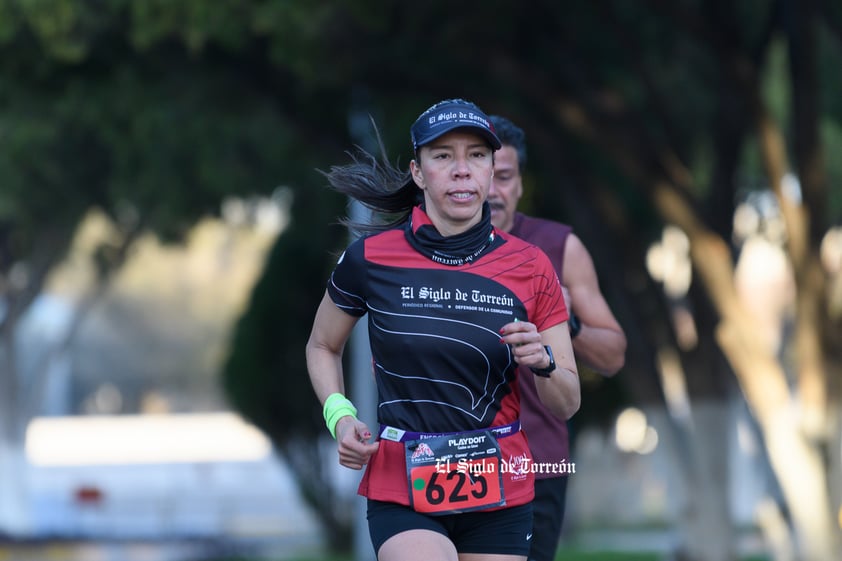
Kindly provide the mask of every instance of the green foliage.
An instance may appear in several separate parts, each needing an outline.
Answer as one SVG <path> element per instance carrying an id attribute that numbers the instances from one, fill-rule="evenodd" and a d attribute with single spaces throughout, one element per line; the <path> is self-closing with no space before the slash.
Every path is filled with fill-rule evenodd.
<path id="1" fill-rule="evenodd" d="M 313 182 L 314 155 L 301 146 L 302 125 L 297 108 L 289 108 L 279 97 L 275 85 L 266 82 L 262 72 L 270 72 L 237 2 L 114 2 L 101 5 L 58 0 L 0 3 L 0 39 L 0 127 L 4 148 L 0 158 L 0 221 L 12 223 L 17 239 L 33 239 L 31 231 L 47 221 L 74 225 L 89 207 L 98 206 L 120 220 L 128 211 L 165 238 L 176 239 L 199 217 L 216 213 L 224 196 L 269 193 L 280 184 L 302 179 Z M 25 243 L 17 249 L 24 255 L 28 250 Z"/>
<path id="2" fill-rule="evenodd" d="M 185 44 L 190 52 L 200 52 L 210 41 L 226 49 L 236 50 L 248 42 L 250 33 L 248 20 L 250 12 L 246 4 L 235 0 L 219 0 L 212 3 L 196 0 L 173 2 L 165 0 L 151 0 L 144 2 L 132 2 L 130 8 L 132 24 L 132 43 L 139 48 L 144 49 L 173 36 L 179 37 Z"/>
<path id="3" fill-rule="evenodd" d="M 611 551 L 592 551 L 564 550 L 562 549 L 556 554 L 555 561 L 660 561 L 664 555 L 657 553 L 635 552 Z"/>
<path id="4" fill-rule="evenodd" d="M 324 428 L 319 404 L 311 388 L 306 368 L 304 349 L 316 309 L 324 293 L 331 263 L 326 250 L 340 251 L 346 241 L 345 229 L 329 226 L 342 211 L 344 200 L 325 191 L 300 191 L 293 206 L 293 221 L 280 237 L 268 258 L 264 273 L 253 291 L 251 304 L 236 328 L 231 354 L 223 371 L 224 386 L 234 405 L 259 426 L 279 445 L 291 436 L 304 437 L 322 433 Z"/>

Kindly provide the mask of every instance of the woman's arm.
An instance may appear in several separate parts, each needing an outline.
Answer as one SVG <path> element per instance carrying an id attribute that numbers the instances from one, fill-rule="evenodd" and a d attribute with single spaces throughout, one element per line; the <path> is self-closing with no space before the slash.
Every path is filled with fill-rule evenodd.
<path id="1" fill-rule="evenodd" d="M 352 330 L 358 319 L 340 310 L 325 293 L 316 313 L 309 339 L 306 346 L 306 357 L 308 371 L 313 388 L 319 400 L 322 404 L 330 394 L 337 393 L 345 394 L 342 360 L 344 348 Z"/>
<path id="2" fill-rule="evenodd" d="M 345 345 L 358 318 L 341 311 L 325 293 L 317 311 L 306 347 L 306 359 L 309 377 L 314 390 L 322 406 L 330 395 L 336 393 L 345 394 L 342 358 Z M 367 425 L 349 414 L 341 417 L 336 423 L 335 431 L 341 465 L 354 469 L 359 469 L 368 462 L 369 457 L 378 449 L 378 443 L 366 444 L 371 435 Z"/>

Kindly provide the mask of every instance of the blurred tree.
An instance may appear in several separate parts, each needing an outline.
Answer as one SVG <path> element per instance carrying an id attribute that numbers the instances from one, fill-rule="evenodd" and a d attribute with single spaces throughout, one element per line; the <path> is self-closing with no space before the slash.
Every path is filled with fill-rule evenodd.
<path id="1" fill-rule="evenodd" d="M 175 241 L 196 218 L 216 211 L 223 195 L 270 191 L 282 181 L 295 187 L 294 226 L 283 234 L 237 333 L 224 377 L 234 403 L 292 457 L 302 482 L 328 524 L 342 524 L 323 497 L 312 462 L 321 457 L 312 435 L 321 430 L 318 408 L 307 387 L 303 344 L 341 233 L 329 227 L 342 205 L 322 189 L 313 168 L 339 162 L 350 144 L 347 119 L 362 86 L 393 156 L 409 157 L 408 126 L 420 110 L 442 97 L 464 96 L 492 112 L 510 116 L 528 130 L 532 152 L 529 201 L 537 213 L 571 222 L 595 254 L 602 283 L 631 340 L 626 368 L 618 381 L 635 401 L 663 401 L 659 375 L 678 364 L 691 394 L 692 416 L 669 418 L 683 445 L 675 447 L 697 507 L 685 512 L 686 559 L 726 559 L 733 556 L 722 454 L 715 448 L 729 429 L 717 406 L 737 382 L 760 427 L 804 561 L 833 559 L 840 542 L 832 511 L 840 506 L 839 469 L 839 384 L 831 374 L 840 370 L 839 302 L 832 302 L 818 252 L 827 230 L 842 215 L 842 194 L 828 188 L 842 180 L 842 163 L 821 156 L 840 146 L 839 68 L 842 9 L 838 3 L 788 0 L 592 1 L 382 3 L 371 0 L 132 1 L 78 3 L 71 0 L 0 0 L 0 127 L 5 149 L 0 156 L 0 265 L 5 311 L 0 328 L 0 446 L 15 450 L 29 412 L 19 410 L 22 392 L 39 386 L 17 377 L 13 345 L 15 322 L 28 307 L 86 209 L 98 205 L 124 227 L 123 236 L 100 253 L 104 282 L 141 230 L 149 228 Z M 786 223 L 786 255 L 795 274 L 797 311 L 791 348 L 775 350 L 758 338 L 759 324 L 738 295 L 732 216 L 743 189 L 760 185 L 772 188 Z M 685 234 L 695 280 L 680 297 L 666 296 L 646 268 L 646 253 L 668 224 Z M 0 528 L 15 524 L 7 482 L 0 472 Z M 800 200 L 784 187 L 787 171 L 800 179 Z M 582 419 L 603 398 L 586 393 Z M 689 310 L 696 339 L 684 330 Z"/>
<path id="2" fill-rule="evenodd" d="M 348 497 L 338 493 L 333 481 L 335 458 L 324 453 L 319 436 L 325 434 L 321 410 L 302 364 L 302 353 L 310 332 L 310 324 L 324 292 L 324 284 L 314 279 L 327 279 L 332 261 L 326 259 L 326 251 L 313 251 L 317 248 L 340 250 L 347 236 L 342 228 L 326 228 L 325 224 L 336 223 L 336 217 L 342 213 L 344 202 L 341 197 L 326 198 L 316 191 L 302 191 L 294 202 L 292 222 L 280 237 L 268 259 L 263 276 L 253 291 L 252 302 L 236 329 L 223 376 L 226 392 L 233 404 L 268 434 L 295 474 L 305 498 L 312 504 L 323 523 L 332 549 L 346 552 L 351 544 L 352 510 Z"/>
<path id="3" fill-rule="evenodd" d="M 37 410 L 50 358 L 71 343 L 87 311 L 108 286 L 108 279 L 123 262 L 141 232 L 152 231 L 167 241 L 178 242 L 199 218 L 218 213 L 224 197 L 271 193 L 281 183 L 311 177 L 314 159 L 335 144 L 331 133 L 319 131 L 318 123 L 333 113 L 310 91 L 299 89 L 270 63 L 270 54 L 251 24 L 267 6 L 258 2 L 243 12 L 237 2 L 218 2 L 211 8 L 204 2 L 139 2 L 81 3 L 65 0 L 20 1 L 0 0 L 0 133 L 4 148 L 0 157 L 0 284 L 3 304 L 0 333 L 0 531 L 27 532 L 21 467 L 25 424 Z M 100 208 L 119 228 L 118 234 L 96 252 L 98 280 L 55 348 L 45 350 L 35 375 L 22 376 L 15 346 L 17 324 L 40 292 L 49 273 L 62 258 L 79 222 L 91 208 Z M 308 111 L 316 116 L 301 118 Z"/>
<path id="4" fill-rule="evenodd" d="M 612 1 L 481 5 L 432 2 L 409 6 L 361 1 L 302 6 L 305 25 L 270 35 L 270 41 L 301 47 L 295 59 L 276 58 L 303 78 L 326 89 L 364 84 L 383 115 L 384 136 L 404 151 L 406 128 L 419 109 L 442 97 L 465 96 L 491 111 L 509 115 L 526 127 L 540 159 L 532 174 L 541 189 L 532 193 L 535 208 L 548 215 L 568 217 L 596 253 L 600 277 L 632 340 L 625 377 L 629 392 L 653 400 L 661 397 L 652 373 L 671 369 L 676 355 L 691 396 L 690 417 L 673 417 L 683 446 L 677 448 L 695 507 L 687 509 L 684 556 L 689 559 L 731 559 L 734 554 L 727 496 L 727 460 L 720 446 L 731 429 L 723 412 L 732 385 L 737 382 L 761 430 L 802 559 L 816 561 L 832 558 L 840 543 L 834 512 L 839 504 L 839 489 L 831 486 L 830 471 L 838 470 L 839 454 L 825 453 L 839 445 L 839 390 L 829 373 L 839 371 L 839 317 L 828 313 L 827 272 L 820 266 L 819 247 L 842 203 L 828 185 L 841 179 L 838 166 L 827 166 L 822 156 L 824 142 L 838 142 L 840 111 L 831 93 L 838 81 L 840 7 L 829 3 L 762 0 L 667 3 L 656 0 L 633 4 Z M 743 190 L 765 185 L 774 192 L 786 224 L 785 252 L 795 274 L 797 310 L 792 353 L 779 351 L 760 338 L 760 324 L 738 294 L 732 219 Z M 652 285 L 644 256 L 665 225 L 676 225 L 686 238 L 695 282 L 668 298 Z M 787 172 L 800 179 L 800 198 L 793 198 L 784 186 Z M 787 46 L 788 71 L 780 72 L 780 45 Z M 791 384 L 787 357 L 795 357 Z"/>

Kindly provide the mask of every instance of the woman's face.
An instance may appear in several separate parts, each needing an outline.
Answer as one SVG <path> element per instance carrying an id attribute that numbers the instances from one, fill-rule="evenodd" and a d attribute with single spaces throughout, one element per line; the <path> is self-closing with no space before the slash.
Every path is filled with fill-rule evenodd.
<path id="1" fill-rule="evenodd" d="M 424 192 L 427 214 L 441 235 L 448 236 L 463 232 L 481 220 L 482 206 L 488 195 L 493 173 L 493 150 L 481 136 L 464 130 L 457 130 L 446 134 L 420 148 L 417 160 L 410 161 L 410 168 L 414 181 Z"/>

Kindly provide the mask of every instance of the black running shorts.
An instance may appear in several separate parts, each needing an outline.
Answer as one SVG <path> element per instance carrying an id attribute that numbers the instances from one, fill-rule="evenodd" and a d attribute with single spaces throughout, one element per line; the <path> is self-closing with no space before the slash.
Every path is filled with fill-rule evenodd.
<path id="1" fill-rule="evenodd" d="M 431 516 L 416 512 L 407 506 L 386 502 L 368 500 L 367 515 L 371 540 L 376 554 L 388 539 L 404 531 L 416 529 L 423 529 L 437 532 L 449 538 L 454 544 L 458 553 L 528 555 L 532 536 L 532 523 L 533 509 L 531 503 L 518 506 L 489 511 L 482 511 L 436 516 Z"/>

